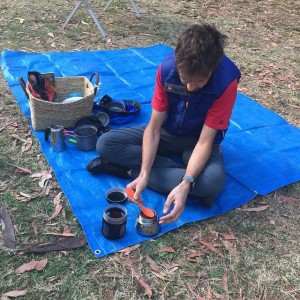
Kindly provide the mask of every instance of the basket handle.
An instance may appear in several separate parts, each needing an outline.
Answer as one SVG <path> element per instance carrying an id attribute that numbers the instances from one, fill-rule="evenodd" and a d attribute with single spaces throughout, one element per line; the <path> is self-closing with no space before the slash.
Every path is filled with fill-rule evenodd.
<path id="1" fill-rule="evenodd" d="M 29 96 L 26 90 L 26 84 L 23 78 L 21 77 L 18 78 L 18 79 L 23 90 L 27 98 L 28 100 L 29 98 Z"/>
<path id="2" fill-rule="evenodd" d="M 91 75 L 90 80 L 91 83 L 94 77 L 96 78 L 96 83 L 93 85 L 94 89 L 94 95 L 96 95 L 98 89 L 100 84 L 99 83 L 99 74 L 96 72 L 95 72 Z"/>

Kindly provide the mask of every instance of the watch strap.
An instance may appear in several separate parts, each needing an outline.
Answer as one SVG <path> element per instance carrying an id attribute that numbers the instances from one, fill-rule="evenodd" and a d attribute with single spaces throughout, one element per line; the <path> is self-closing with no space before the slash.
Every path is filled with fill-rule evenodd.
<path id="1" fill-rule="evenodd" d="M 181 183 L 184 179 L 185 180 L 189 181 L 191 185 L 190 186 L 190 190 L 192 190 L 195 184 L 195 178 L 192 176 L 188 175 L 184 175 L 181 179 L 180 181 Z"/>

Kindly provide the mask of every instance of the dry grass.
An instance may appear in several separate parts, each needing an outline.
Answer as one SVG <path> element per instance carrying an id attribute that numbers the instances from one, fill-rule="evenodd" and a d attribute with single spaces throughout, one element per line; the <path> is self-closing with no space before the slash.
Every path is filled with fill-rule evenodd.
<path id="1" fill-rule="evenodd" d="M 263 197 L 257 197 L 249 205 L 267 204 L 271 207 L 264 212 L 250 213 L 240 210 L 236 210 L 212 219 L 184 226 L 153 241 L 147 242 L 128 254 L 119 253 L 97 260 L 92 255 L 87 247 L 69 252 L 67 256 L 62 253 L 49 253 L 45 255 L 21 255 L 0 251 L 0 295 L 12 290 L 29 289 L 25 299 L 147 299 L 142 288 L 128 264 L 135 265 L 153 291 L 153 299 L 193 299 L 192 290 L 206 299 L 300 299 L 300 255 L 298 210 L 274 193 Z M 49 1 L 5 0 L 0 2 L 0 48 L 30 51 L 65 51 L 81 49 L 109 49 L 152 45 L 156 43 L 163 43 L 174 46 L 179 32 L 188 25 L 202 20 L 214 23 L 229 36 L 228 55 L 236 61 L 243 73 L 240 90 L 281 115 L 296 126 L 300 126 L 299 79 L 299 3 L 294 1 L 212 1 L 136 0 L 144 14 L 141 19 L 137 19 L 128 0 L 114 1 L 108 12 L 102 12 L 106 1 L 90 1 L 103 26 L 109 35 L 103 39 L 84 6 L 78 11 L 65 31 L 60 28 L 76 1 Z M 31 180 L 25 175 L 21 175 L 13 165 L 22 166 L 36 172 L 49 169 L 36 141 L 29 152 L 21 152 L 22 143 L 11 135 L 30 136 L 26 122 L 0 74 L 0 128 L 4 127 L 0 133 L 0 186 L 1 198 L 11 213 L 16 229 L 16 235 L 19 246 L 36 241 L 46 242 L 51 238 L 45 232 L 56 230 L 60 232 L 67 226 L 71 227 L 73 233 L 81 234 L 81 229 L 65 200 L 63 202 L 64 212 L 51 227 L 47 219 L 53 211 L 52 199 L 60 189 L 55 179 L 50 180 L 50 193 L 25 203 L 16 200 L 20 192 L 33 193 L 39 189 L 37 182 Z M 43 272 L 33 271 L 16 276 L 14 270 L 23 263 L 48 257 L 49 262 Z M 222 253 L 223 258 L 212 251 L 192 259 L 188 256 L 194 251 L 203 251 L 206 247 L 198 241 L 209 241 Z M 284 188 L 281 192 L 299 200 L 300 188 L 299 183 Z M 232 230 L 236 239 L 230 241 L 236 252 L 225 247 L 224 239 L 220 233 L 229 233 Z M 153 272 L 146 255 L 150 256 L 159 267 L 162 278 Z M 163 247 L 172 247 L 176 252 L 156 252 Z"/>

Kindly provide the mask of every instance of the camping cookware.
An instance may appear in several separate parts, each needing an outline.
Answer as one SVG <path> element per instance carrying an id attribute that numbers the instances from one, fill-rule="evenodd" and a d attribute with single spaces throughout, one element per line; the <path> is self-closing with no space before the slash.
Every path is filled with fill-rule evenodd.
<path id="1" fill-rule="evenodd" d="M 153 217 L 149 217 L 144 214 L 142 210 L 137 217 L 136 221 L 135 228 L 138 234 L 145 236 L 151 236 L 156 234 L 160 231 L 160 227 L 157 215 L 155 211 L 153 209 L 152 211 L 154 215 Z"/>
<path id="2" fill-rule="evenodd" d="M 75 137 L 77 142 L 77 145 L 80 150 L 87 151 L 93 150 L 96 148 L 97 138 L 97 131 L 98 131 L 96 127 L 92 125 L 83 125 L 74 129 L 74 131 L 70 131 L 64 130 L 64 134 L 67 136 Z"/>
<path id="3" fill-rule="evenodd" d="M 45 131 L 45 141 L 48 141 L 50 135 L 51 142 L 51 146 L 54 152 L 61 152 L 65 150 L 66 148 L 66 144 L 64 134 L 64 127 L 61 125 L 51 125 L 49 129 L 48 127 Z"/>
<path id="4" fill-rule="evenodd" d="M 117 113 L 125 111 L 125 106 L 122 102 L 112 101 L 108 103 L 106 108 L 111 112 L 115 113 L 116 111 Z"/>
<path id="5" fill-rule="evenodd" d="M 117 187 L 109 189 L 106 193 L 106 199 L 109 203 L 114 204 L 123 204 L 127 200 L 127 196 L 124 190 L 118 187 Z"/>
<path id="6" fill-rule="evenodd" d="M 111 98 L 110 96 L 106 95 L 104 95 L 100 100 L 98 103 L 94 103 L 93 108 L 94 111 L 99 110 L 104 112 L 109 115 L 110 120 L 110 124 L 124 124 L 129 122 L 133 120 L 137 117 L 141 110 L 141 105 L 139 102 L 131 100 L 120 100 L 116 101 Z"/>
<path id="7" fill-rule="evenodd" d="M 108 115 L 104 112 L 100 112 L 96 114 L 96 117 L 100 120 L 103 125 L 104 128 L 107 128 L 110 120 Z"/>
<path id="8" fill-rule="evenodd" d="M 137 204 L 145 216 L 149 218 L 154 218 L 155 216 L 155 212 L 151 209 L 146 207 L 141 204 L 141 199 L 137 200 L 137 201 L 133 199 L 134 194 L 135 192 L 132 188 L 128 187 L 125 188 L 128 199 Z"/>
<path id="9" fill-rule="evenodd" d="M 103 236 L 107 238 L 107 239 L 114 240 L 118 239 L 124 236 L 126 229 L 127 215 L 127 211 L 125 207 L 121 205 L 115 204 L 114 205 L 110 205 L 104 209 L 102 221 L 102 232 Z"/>
<path id="10" fill-rule="evenodd" d="M 93 115 L 91 116 L 87 116 L 80 119 L 75 123 L 75 128 L 76 128 L 83 125 L 92 125 L 96 127 L 97 129 L 97 134 L 100 135 L 107 131 L 109 131 L 108 125 L 109 119 L 108 114 L 106 117 L 104 116 L 101 117 L 101 119 L 97 116 Z M 106 123 L 107 123 L 107 125 L 103 124 Z M 108 122 L 107 120 L 108 118 Z"/>

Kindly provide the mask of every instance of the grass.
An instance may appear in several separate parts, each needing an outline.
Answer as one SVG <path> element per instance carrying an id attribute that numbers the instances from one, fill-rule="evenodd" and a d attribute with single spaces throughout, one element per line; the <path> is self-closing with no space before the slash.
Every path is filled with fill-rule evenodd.
<path id="1" fill-rule="evenodd" d="M 277 299 L 300 299 L 299 209 L 282 200 L 275 192 L 263 197 L 257 197 L 249 203 L 249 207 L 255 207 L 262 202 L 270 206 L 266 211 L 248 213 L 242 210 L 234 210 L 214 218 L 188 225 L 168 233 L 154 241 L 147 241 L 128 254 L 118 253 L 99 259 L 94 258 L 87 246 L 67 253 L 22 254 L 0 251 L 0 297 L 7 299 L 3 294 L 13 290 L 28 290 L 23 299 L 147 299 L 144 289 L 133 274 L 126 260 L 139 261 L 134 263 L 152 290 L 154 299 L 194 299 L 189 287 L 206 299 Z M 300 126 L 299 99 L 299 23 L 298 19 L 299 3 L 294 1 L 212 1 L 136 0 L 144 13 L 141 19 L 137 18 L 128 0 L 114 1 L 107 12 L 102 12 L 106 1 L 90 1 L 102 25 L 109 35 L 105 38 L 101 36 L 86 8 L 81 6 L 64 32 L 61 27 L 76 1 L 50 1 L 5 0 L 0 2 L 0 49 L 12 49 L 38 52 L 109 49 L 144 46 L 160 43 L 175 45 L 178 34 L 188 25 L 202 20 L 214 23 L 229 36 L 228 54 L 241 68 L 243 76 L 238 89 L 278 113 L 296 126 Z M 0 128 L 4 127 L 0 133 L 0 199 L 10 212 L 15 226 L 17 242 L 20 248 L 34 242 L 48 242 L 53 239 L 46 232 L 62 232 L 68 225 L 74 234 L 82 234 L 81 228 L 63 196 L 63 212 L 54 221 L 47 221 L 53 210 L 53 199 L 61 190 L 54 176 L 49 182 L 49 193 L 43 193 L 37 182 L 19 172 L 15 166 L 21 166 L 35 172 L 49 170 L 49 166 L 41 153 L 38 143 L 28 129 L 26 120 L 20 110 L 0 73 Z M 17 275 L 14 270 L 24 263 L 34 260 L 40 260 L 48 257 L 48 263 L 43 271 L 32 271 Z M 210 241 L 225 257 L 210 251 L 204 255 L 188 258 L 193 251 L 202 251 L 206 248 L 199 241 Z M 237 239 L 231 241 L 239 256 L 236 256 L 224 246 L 224 240 L 219 234 L 232 232 Z M 300 185 L 297 183 L 280 189 L 282 193 L 299 200 Z M 29 152 L 21 152 L 22 142 L 13 136 L 33 138 L 33 146 Z M 160 268 L 163 279 L 154 274 L 145 256 L 150 256 Z M 40 195 L 28 202 L 20 202 L 20 192 Z M 176 252 L 157 252 L 162 247 L 172 247 Z"/>

